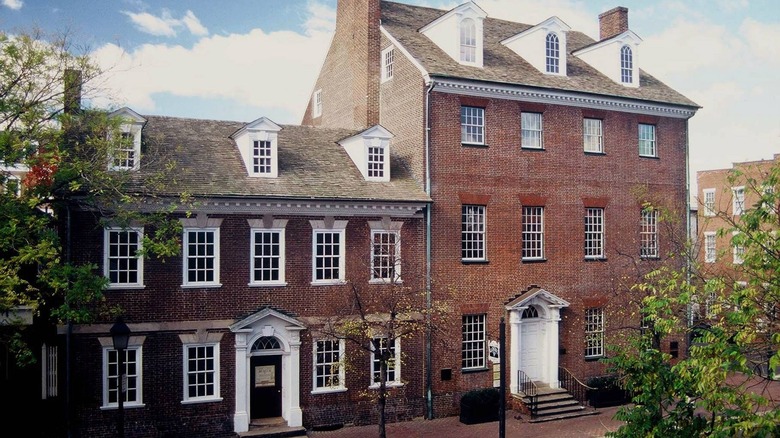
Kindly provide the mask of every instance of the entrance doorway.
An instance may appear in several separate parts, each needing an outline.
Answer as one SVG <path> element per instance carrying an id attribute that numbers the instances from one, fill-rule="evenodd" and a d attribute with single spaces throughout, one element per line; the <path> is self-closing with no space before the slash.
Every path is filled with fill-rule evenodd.
<path id="1" fill-rule="evenodd" d="M 535 381 L 540 381 L 543 377 L 543 363 L 542 359 L 543 351 L 542 347 L 544 339 L 542 328 L 543 323 L 534 307 L 529 307 L 523 311 L 522 316 L 521 349 L 520 358 L 522 362 L 520 368 L 529 378 Z"/>
<path id="2" fill-rule="evenodd" d="M 273 355 L 271 356 L 254 356 L 251 358 L 250 381 L 250 415 L 252 419 L 256 419 L 278 417 L 282 415 L 282 355 Z"/>

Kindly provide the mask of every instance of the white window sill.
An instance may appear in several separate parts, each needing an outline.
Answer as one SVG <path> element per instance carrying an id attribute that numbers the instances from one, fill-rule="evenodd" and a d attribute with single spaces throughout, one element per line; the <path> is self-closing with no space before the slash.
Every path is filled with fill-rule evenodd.
<path id="1" fill-rule="evenodd" d="M 143 284 L 109 284 L 107 288 L 109 290 L 119 290 L 140 289 L 145 289 L 146 286 Z"/>
<path id="2" fill-rule="evenodd" d="M 484 147 L 488 146 L 486 143 L 472 142 L 461 141 L 461 144 L 465 146 L 477 146 Z"/>
<path id="3" fill-rule="evenodd" d="M 250 287 L 284 287 L 288 285 L 288 283 L 286 282 L 267 282 L 263 283 L 259 282 L 251 282 L 247 284 Z"/>
<path id="4" fill-rule="evenodd" d="M 192 283 L 188 284 L 182 284 L 181 287 L 185 289 L 207 288 L 218 288 L 222 287 L 222 283 Z"/>
<path id="5" fill-rule="evenodd" d="M 127 402 L 123 404 L 123 409 L 126 408 L 141 408 L 146 407 L 144 403 L 131 402 Z M 118 406 L 116 405 L 105 405 L 100 407 L 100 410 L 118 410 Z"/>
<path id="6" fill-rule="evenodd" d="M 181 404 L 183 405 L 196 404 L 204 403 L 217 402 L 222 402 L 224 398 L 220 397 L 212 397 L 208 398 L 195 399 L 187 400 L 182 400 Z"/>
<path id="7" fill-rule="evenodd" d="M 543 147 L 533 146 L 529 146 L 521 145 L 521 149 L 530 150 L 544 150 L 544 148 Z"/>
<path id="8" fill-rule="evenodd" d="M 658 156 L 656 155 L 651 155 L 639 154 L 640 157 L 647 158 L 658 158 Z"/>
<path id="9" fill-rule="evenodd" d="M 393 279 L 389 279 L 375 278 L 377 279 L 373 279 L 369 280 L 369 284 L 382 284 L 386 285 L 395 284 L 403 284 L 403 282 L 401 279 L 391 280 Z"/>
<path id="10" fill-rule="evenodd" d="M 405 383 L 395 381 L 393 382 L 387 382 L 385 386 L 387 387 L 385 388 L 394 388 L 403 387 Z M 379 383 L 373 383 L 375 384 L 371 384 L 368 388 L 374 390 L 378 390 L 380 387 Z"/>
<path id="11" fill-rule="evenodd" d="M 312 395 L 322 394 L 339 393 L 346 392 L 348 389 L 345 387 L 339 387 L 335 388 L 319 388 L 312 391 L 311 392 Z"/>
<path id="12" fill-rule="evenodd" d="M 313 280 L 311 283 L 312 286 L 319 286 L 338 285 L 342 285 L 347 284 L 345 280 L 338 279 L 340 280 Z"/>

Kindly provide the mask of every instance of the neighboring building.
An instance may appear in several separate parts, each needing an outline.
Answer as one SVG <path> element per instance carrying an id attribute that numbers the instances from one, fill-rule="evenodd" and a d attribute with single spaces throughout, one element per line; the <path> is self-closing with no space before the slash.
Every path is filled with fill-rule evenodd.
<path id="1" fill-rule="evenodd" d="M 335 33 L 302 123 L 307 125 L 359 129 L 379 123 L 395 134 L 395 148 L 405 166 L 434 201 L 425 225 L 430 239 L 431 301 L 449 303 L 453 311 L 446 335 L 436 335 L 426 352 L 430 357 L 428 415 L 443 416 L 458 413 L 460 395 L 471 389 L 494 385 L 487 344 L 497 338 L 500 318 L 508 320 L 507 358 L 511 393 L 519 393 L 521 380 L 556 387 L 560 384 L 559 364 L 583 381 L 606 372 L 600 360 L 621 327 L 638 327 L 640 318 L 626 286 L 666 261 L 666 255 L 677 249 L 672 234 L 685 240 L 688 209 L 687 176 L 688 120 L 700 107 L 638 67 L 641 59 L 641 38 L 628 28 L 628 9 L 619 7 L 599 15 L 601 35 L 597 42 L 553 16 L 538 24 L 522 24 L 491 18 L 473 1 L 448 11 L 375 0 L 339 0 Z M 646 206 L 668 209 L 682 218 L 670 228 L 660 226 L 658 211 Z M 684 350 L 683 340 L 673 340 L 666 348 L 673 354 Z M 435 342 L 443 337 L 460 348 L 438 348 Z"/>

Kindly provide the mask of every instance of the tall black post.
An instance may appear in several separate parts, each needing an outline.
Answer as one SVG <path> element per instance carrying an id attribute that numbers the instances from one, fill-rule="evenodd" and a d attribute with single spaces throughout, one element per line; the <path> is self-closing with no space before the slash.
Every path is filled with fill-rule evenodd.
<path id="1" fill-rule="evenodd" d="M 119 370 L 118 381 L 118 428 L 119 438 L 125 438 L 124 421 L 124 403 L 126 386 L 125 383 L 125 370 L 124 357 L 125 349 L 117 349 L 118 359 L 118 366 Z"/>
<path id="2" fill-rule="evenodd" d="M 500 381 L 499 390 L 499 438 L 505 438 L 506 420 L 505 422 L 506 410 L 506 378 L 505 331 L 505 322 L 504 317 L 501 316 L 499 328 L 499 377 Z"/>

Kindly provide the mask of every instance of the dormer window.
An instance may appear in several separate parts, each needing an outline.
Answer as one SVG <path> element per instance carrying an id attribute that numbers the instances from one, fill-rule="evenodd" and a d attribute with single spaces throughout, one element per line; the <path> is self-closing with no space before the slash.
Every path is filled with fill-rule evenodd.
<path id="1" fill-rule="evenodd" d="M 476 26 L 474 20 L 469 18 L 461 20 L 460 27 L 460 61 L 463 62 L 472 63 L 476 62 Z"/>
<path id="2" fill-rule="evenodd" d="M 620 56 L 621 64 L 621 82 L 626 83 L 633 83 L 633 57 L 631 48 L 626 45 L 621 48 Z"/>
<path id="3" fill-rule="evenodd" d="M 237 146 L 246 167 L 248 176 L 253 177 L 261 177 L 276 178 L 278 174 L 278 132 L 283 128 L 264 117 L 248 124 L 231 135 Z"/>
<path id="4" fill-rule="evenodd" d="M 142 128 L 147 120 L 128 108 L 123 108 L 111 114 L 111 117 L 120 119 L 121 123 L 117 132 L 109 133 L 108 158 L 108 164 L 109 170 L 136 170 L 140 168 L 141 152 L 141 142 Z"/>
<path id="5" fill-rule="evenodd" d="M 390 141 L 392 134 L 380 125 L 375 126 L 349 138 L 339 141 L 339 144 L 343 147 L 365 179 L 366 181 L 385 182 L 390 181 L 390 170 L 389 166 L 390 148 Z"/>
<path id="6" fill-rule="evenodd" d="M 559 39 L 555 33 L 549 33 L 546 38 L 546 71 L 549 73 L 559 73 L 560 52 L 559 49 Z"/>

